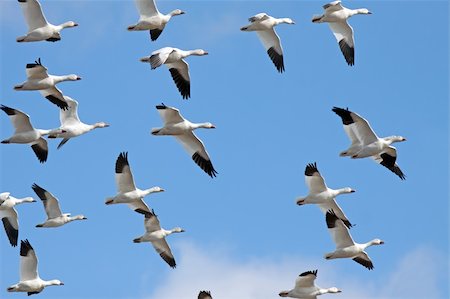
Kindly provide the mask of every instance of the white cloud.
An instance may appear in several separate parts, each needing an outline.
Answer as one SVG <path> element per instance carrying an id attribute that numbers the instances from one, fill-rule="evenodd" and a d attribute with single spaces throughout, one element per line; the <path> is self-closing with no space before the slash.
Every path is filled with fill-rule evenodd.
<path id="1" fill-rule="evenodd" d="M 182 244 L 179 249 L 179 264 L 176 270 L 171 272 L 154 292 L 144 298 L 149 299 L 188 299 L 197 298 L 198 292 L 205 289 L 211 291 L 214 298 L 239 299 L 272 299 L 278 297 L 278 291 L 292 288 L 296 277 L 300 272 L 319 268 L 319 274 L 316 282 L 319 286 L 326 287 L 336 286 L 344 291 L 335 298 L 368 298 L 372 299 L 391 298 L 442 298 L 443 292 L 438 286 L 439 279 L 438 275 L 445 273 L 445 268 L 439 262 L 446 259 L 430 248 L 416 248 L 408 254 L 393 267 L 393 271 L 385 276 L 385 280 L 375 282 L 337 272 L 331 263 L 324 260 L 299 256 L 279 258 L 254 258 L 248 261 L 240 261 L 232 258 L 230 253 L 218 250 L 203 250 L 191 244 Z"/>

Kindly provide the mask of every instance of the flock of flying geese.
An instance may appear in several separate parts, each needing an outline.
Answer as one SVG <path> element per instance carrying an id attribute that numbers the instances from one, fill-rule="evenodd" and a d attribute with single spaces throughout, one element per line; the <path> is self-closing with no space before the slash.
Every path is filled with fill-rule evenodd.
<path id="1" fill-rule="evenodd" d="M 60 128 L 48 130 L 36 129 L 32 126 L 29 116 L 20 110 L 1 105 L 0 109 L 8 115 L 15 130 L 14 135 L 0 142 L 4 144 L 13 143 L 30 144 L 40 163 L 46 162 L 48 154 L 47 140 L 42 137 L 63 138 L 57 148 L 61 148 L 67 141 L 96 129 L 108 127 L 107 123 L 101 122 L 90 125 L 81 122 L 78 116 L 78 102 L 63 93 L 56 85 L 61 82 L 82 80 L 78 75 L 50 76 L 40 58 L 34 62 L 26 65 L 27 80 L 13 88 L 18 91 L 28 91 L 37 90 L 48 100 L 60 108 Z M 324 213 L 327 226 L 336 245 L 336 250 L 325 255 L 325 259 L 350 258 L 370 270 L 375 267 L 365 250 L 368 246 L 384 244 L 383 240 L 377 239 L 362 244 L 354 242 L 349 232 L 352 224 L 334 199 L 337 195 L 356 192 L 349 187 L 335 190 L 327 187 L 314 162 L 305 167 L 305 181 L 309 191 L 309 195 L 297 199 L 297 205 L 317 204 Z M 161 257 L 170 267 L 175 268 L 176 262 L 165 237 L 173 233 L 185 232 L 179 227 L 168 230 L 162 228 L 154 211 L 142 199 L 149 194 L 164 191 L 160 186 L 141 190 L 135 185 L 128 159 L 128 152 L 121 152 L 115 162 L 115 176 L 118 194 L 105 200 L 106 205 L 125 203 L 137 213 L 144 215 L 145 234 L 134 239 L 135 243 L 150 242 Z M 331 110 L 342 119 L 344 130 L 351 142 L 350 147 L 339 155 L 354 158 L 371 157 L 403 180 L 405 176 L 396 162 L 397 153 L 392 143 L 407 140 L 400 136 L 378 137 L 364 118 L 348 109 L 335 107 Z M 214 167 L 202 141 L 194 134 L 194 130 L 200 128 L 213 129 L 214 125 L 210 123 L 193 123 L 184 118 L 176 108 L 162 104 L 155 106 L 163 121 L 163 127 L 151 129 L 151 134 L 156 136 L 171 135 L 179 141 L 198 166 L 212 178 L 218 174 Z M 328 22 L 348 65 L 354 65 L 354 47 L 353 30 L 346 20 L 355 14 L 372 14 L 366 9 L 346 9 L 339 0 L 323 5 L 324 15 L 312 17 L 314 23 Z M 183 99 L 190 98 L 190 85 L 189 66 L 184 58 L 193 55 L 201 56 L 209 54 L 201 49 L 186 51 L 170 47 L 166 47 L 152 52 L 150 56 L 141 58 L 142 62 L 150 63 L 152 70 L 164 64 L 168 67 L 173 80 Z M 60 41 L 62 29 L 79 26 L 73 21 L 59 25 L 52 25 L 47 21 L 37 0 L 19 0 L 29 29 L 26 35 L 17 38 L 17 42 Z M 295 24 L 293 20 L 286 18 L 274 18 L 263 12 L 249 18 L 250 24 L 241 28 L 242 31 L 255 31 L 279 73 L 285 71 L 281 41 L 274 28 L 278 24 Z M 45 281 L 39 277 L 37 269 L 37 258 L 33 248 L 28 240 L 22 240 L 20 248 L 20 282 L 7 288 L 8 292 L 26 292 L 30 295 L 39 293 L 47 286 L 64 284 L 58 280 Z M 154 0 L 135 0 L 140 16 L 137 23 L 128 27 L 130 31 L 149 31 L 151 40 L 156 41 L 171 18 L 185 13 L 178 9 L 166 14 L 159 13 Z M 45 223 L 35 225 L 39 228 L 58 227 L 73 221 L 88 219 L 82 215 L 73 216 L 62 212 L 58 200 L 54 195 L 36 184 L 31 187 L 42 202 L 47 216 Z M 17 204 L 35 202 L 32 197 L 18 199 L 5 192 L 0 194 L 0 215 L 11 246 L 17 246 L 19 229 L 17 212 L 14 208 Z M 299 275 L 292 290 L 279 292 L 279 297 L 314 298 L 319 294 L 342 292 L 335 287 L 326 289 L 317 287 L 314 282 L 317 276 L 317 270 L 305 272 Z M 200 291 L 198 299 L 213 299 L 209 291 Z"/>

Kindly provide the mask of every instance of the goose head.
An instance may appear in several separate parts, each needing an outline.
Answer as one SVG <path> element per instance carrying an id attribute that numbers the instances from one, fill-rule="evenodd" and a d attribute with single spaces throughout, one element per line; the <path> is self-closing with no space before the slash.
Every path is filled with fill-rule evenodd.
<path id="1" fill-rule="evenodd" d="M 171 16 L 175 16 L 185 14 L 185 12 L 179 9 L 177 9 L 173 10 L 170 14 Z"/>
<path id="2" fill-rule="evenodd" d="M 103 122 L 99 122 L 99 123 L 94 124 L 95 128 L 103 128 L 111 126 L 107 123 Z"/>

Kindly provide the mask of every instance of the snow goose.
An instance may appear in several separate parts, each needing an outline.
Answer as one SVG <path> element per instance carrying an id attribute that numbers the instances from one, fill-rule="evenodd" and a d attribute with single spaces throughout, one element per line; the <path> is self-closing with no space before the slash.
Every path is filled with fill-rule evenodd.
<path id="1" fill-rule="evenodd" d="M 49 134 L 48 138 L 64 138 L 57 147 L 58 149 L 64 145 L 71 138 L 79 136 L 89 132 L 97 128 L 102 128 L 109 127 L 109 124 L 104 122 L 100 122 L 90 125 L 84 123 L 80 121 L 79 117 L 77 112 L 78 102 L 68 96 L 64 96 L 65 101 L 68 106 L 66 110 L 60 109 L 60 121 L 61 125 L 59 129 L 65 133 L 55 134 Z"/>
<path id="2" fill-rule="evenodd" d="M 75 27 L 79 25 L 73 21 L 69 21 L 59 25 L 55 25 L 48 23 L 42 11 L 40 3 L 36 0 L 18 0 L 22 8 L 23 13 L 28 26 L 28 32 L 26 36 L 22 36 L 17 38 L 17 42 L 29 42 L 42 41 L 44 40 L 52 42 L 59 41 L 61 38 L 60 31 L 65 28 Z"/>
<path id="3" fill-rule="evenodd" d="M 153 128 L 151 132 L 152 135 L 160 136 L 165 135 L 172 135 L 182 144 L 185 149 L 192 157 L 192 158 L 197 165 L 212 178 L 216 176 L 217 172 L 214 168 L 208 154 L 202 141 L 192 131 L 198 128 L 214 129 L 216 127 L 209 122 L 205 123 L 192 123 L 184 118 L 176 108 L 167 106 L 162 103 L 161 105 L 157 105 L 156 107 L 164 123 L 164 127 L 160 128 Z"/>
<path id="4" fill-rule="evenodd" d="M 32 187 L 33 190 L 38 196 L 41 199 L 47 215 L 47 219 L 44 223 L 36 225 L 36 227 L 58 227 L 70 222 L 77 220 L 86 220 L 87 218 L 82 215 L 70 216 L 70 213 L 62 213 L 60 208 L 58 199 L 51 193 L 37 185 L 38 184 L 33 184 Z"/>
<path id="5" fill-rule="evenodd" d="M 73 81 L 82 80 L 79 76 L 74 74 L 61 76 L 49 75 L 46 67 L 42 65 L 40 58 L 34 63 L 26 64 L 26 69 L 27 81 L 15 86 L 14 89 L 20 91 L 39 90 L 42 95 L 48 100 L 62 109 L 67 109 L 68 105 L 65 100 L 61 91 L 55 85 L 59 83 L 65 81 Z"/>
<path id="6" fill-rule="evenodd" d="M 312 164 L 308 164 L 305 169 L 305 182 L 309 190 L 309 194 L 305 197 L 301 197 L 296 199 L 297 205 L 312 204 L 318 204 L 320 209 L 325 213 L 329 210 L 334 210 L 338 217 L 343 220 L 346 226 L 350 228 L 352 225 L 339 206 L 335 201 L 335 197 L 342 194 L 352 193 L 356 191 L 348 187 L 335 190 L 328 188 L 323 178 L 319 172 L 316 163 Z"/>
<path id="7" fill-rule="evenodd" d="M 138 23 L 134 25 L 128 26 L 128 31 L 138 31 L 149 30 L 151 40 L 154 41 L 158 38 L 171 18 L 174 16 L 185 14 L 185 12 L 179 9 L 174 10 L 167 14 L 161 14 L 158 10 L 156 6 L 155 0 L 135 0 L 136 5 L 140 16 Z"/>
<path id="8" fill-rule="evenodd" d="M 336 250 L 333 252 L 325 254 L 325 259 L 350 258 L 370 270 L 374 268 L 372 262 L 367 254 L 364 250 L 368 247 L 374 245 L 380 245 L 385 243 L 379 239 L 374 239 L 369 242 L 361 244 L 354 242 L 351 236 L 347 227 L 341 219 L 337 217 L 337 215 L 331 210 L 326 213 L 326 220 L 327 226 L 331 235 L 336 246 Z"/>
<path id="9" fill-rule="evenodd" d="M 105 204 L 109 205 L 111 204 L 126 203 L 130 208 L 139 213 L 150 212 L 149 208 L 143 200 L 144 197 L 152 193 L 161 192 L 165 190 L 157 186 L 143 190 L 136 188 L 130 166 L 128 160 L 128 152 L 121 152 L 116 160 L 115 169 L 116 176 L 115 174 L 116 183 L 118 190 L 118 194 L 113 197 L 106 198 Z"/>
<path id="10" fill-rule="evenodd" d="M 199 296 L 198 294 L 198 299 L 212 299 L 212 297 L 210 291 L 200 291 Z"/>
<path id="11" fill-rule="evenodd" d="M 289 24 L 296 24 L 293 20 L 289 18 L 275 18 L 264 13 L 260 13 L 249 18 L 250 24 L 241 28 L 240 31 L 256 31 L 270 58 L 279 72 L 282 73 L 285 69 L 284 67 L 283 52 L 279 36 L 277 34 L 274 29 L 274 26 L 284 23 Z"/>
<path id="12" fill-rule="evenodd" d="M 165 239 L 165 237 L 173 233 L 179 233 L 184 232 L 184 228 L 176 227 L 170 230 L 166 230 L 160 227 L 160 223 L 153 210 L 150 212 L 144 211 L 143 213 L 145 216 L 144 220 L 144 224 L 146 231 L 144 235 L 133 240 L 134 243 L 151 242 L 153 246 L 156 251 L 167 264 L 172 268 L 176 268 L 176 263 L 172 253 Z"/>
<path id="13" fill-rule="evenodd" d="M 37 267 L 38 265 L 38 261 L 34 250 L 28 240 L 21 240 L 20 255 L 20 282 L 7 288 L 7 292 L 27 292 L 28 296 L 40 293 L 45 287 L 55 285 L 64 285 L 64 283 L 59 280 L 52 280 L 48 281 L 42 280 L 39 276 Z"/>
<path id="14" fill-rule="evenodd" d="M 32 197 L 28 197 L 20 199 L 15 198 L 11 196 L 9 192 L 0 193 L 0 219 L 2 220 L 4 228 L 11 245 L 14 247 L 17 246 L 18 234 L 19 225 L 18 222 L 18 216 L 17 212 L 13 206 L 23 203 L 32 202 L 36 202 Z"/>
<path id="15" fill-rule="evenodd" d="M 189 65 L 183 58 L 193 55 L 198 56 L 208 55 L 208 52 L 201 49 L 189 50 L 185 51 L 177 48 L 168 47 L 164 47 L 151 53 L 151 55 L 139 59 L 143 62 L 149 62 L 152 70 L 164 64 L 168 67 L 172 77 L 180 93 L 184 99 L 188 99 L 190 96 L 190 84 Z"/>
<path id="16" fill-rule="evenodd" d="M 399 136 L 392 136 L 381 138 L 377 136 L 370 126 L 367 120 L 355 113 L 346 109 L 335 107 L 331 110 L 341 117 L 345 131 L 351 142 L 350 148 L 340 153 L 340 156 L 349 156 L 352 158 L 359 158 L 372 157 L 377 162 L 387 168 L 398 176 L 403 180 L 406 178 L 398 165 L 396 164 L 397 152 L 395 147 L 391 146 L 392 143 L 406 141 L 406 138 Z"/>
<path id="17" fill-rule="evenodd" d="M 0 109 L 2 110 L 9 116 L 10 120 L 13 125 L 15 129 L 14 135 L 7 139 L 0 142 L 6 144 L 12 143 L 23 144 L 31 144 L 31 148 L 32 148 L 39 161 L 42 163 L 46 162 L 48 154 L 48 148 L 47 141 L 41 136 L 47 135 L 51 133 L 55 133 L 62 132 L 61 130 L 47 130 L 37 129 L 33 128 L 28 115 L 21 111 L 2 105 L 1 104 Z"/>
<path id="18" fill-rule="evenodd" d="M 287 291 L 283 291 L 279 293 L 279 297 L 301 298 L 316 299 L 318 295 L 329 293 L 339 293 L 342 291 L 335 287 L 327 288 L 321 288 L 315 285 L 314 281 L 317 277 L 318 270 L 314 270 L 312 271 L 307 271 L 300 274 L 296 280 L 295 285 L 293 290 Z"/>
<path id="19" fill-rule="evenodd" d="M 348 24 L 347 19 L 352 16 L 358 14 L 372 14 L 369 10 L 365 8 L 357 9 L 350 9 L 346 8 L 341 5 L 341 1 L 334 1 L 330 3 L 323 6 L 325 11 L 323 15 L 319 16 L 314 16 L 312 20 L 313 23 L 320 23 L 327 22 L 329 25 L 336 39 L 348 65 L 354 65 L 354 45 L 353 28 Z"/>

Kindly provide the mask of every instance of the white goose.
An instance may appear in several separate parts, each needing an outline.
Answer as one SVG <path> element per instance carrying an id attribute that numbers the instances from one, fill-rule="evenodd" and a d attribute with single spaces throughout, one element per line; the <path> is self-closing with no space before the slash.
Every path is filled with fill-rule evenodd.
<path id="1" fill-rule="evenodd" d="M 270 58 L 279 72 L 281 73 L 285 70 L 284 65 L 283 52 L 279 36 L 277 34 L 274 29 L 274 26 L 284 23 L 289 24 L 296 24 L 293 20 L 289 18 L 275 18 L 264 13 L 260 13 L 249 18 L 250 24 L 241 28 L 240 31 L 255 31 L 258 35 Z"/>
<path id="2" fill-rule="evenodd" d="M 369 242 L 361 244 L 354 242 L 351 236 L 347 227 L 341 219 L 337 217 L 333 210 L 326 213 L 326 220 L 327 226 L 331 235 L 336 246 L 336 250 L 333 252 L 325 254 L 325 259 L 350 258 L 370 270 L 374 268 L 372 261 L 364 250 L 368 247 L 374 245 L 380 245 L 385 243 L 379 239 L 374 239 Z"/>
<path id="3" fill-rule="evenodd" d="M 165 190 L 157 186 L 143 190 L 136 188 L 130 166 L 128 160 L 128 152 L 120 153 L 116 161 L 115 168 L 115 176 L 118 193 L 116 196 L 107 198 L 105 202 L 108 205 L 113 204 L 126 203 L 133 210 L 139 213 L 151 212 L 149 208 L 143 200 L 144 197 L 152 193 L 161 192 Z"/>
<path id="4" fill-rule="evenodd" d="M 68 106 L 66 110 L 60 109 L 60 120 L 61 126 L 58 128 L 64 133 L 56 134 L 49 134 L 48 138 L 64 138 L 57 147 L 58 149 L 68 142 L 70 138 L 76 137 L 82 135 L 91 131 L 97 128 L 102 128 L 109 127 L 109 124 L 104 122 L 100 122 L 90 125 L 84 123 L 80 121 L 79 117 L 77 112 L 78 102 L 67 96 L 63 96 Z"/>
<path id="5" fill-rule="evenodd" d="M 160 227 L 160 223 L 153 210 L 150 212 L 146 212 L 142 213 L 145 215 L 144 224 L 146 231 L 144 235 L 133 240 L 134 243 L 151 242 L 153 246 L 156 251 L 167 264 L 172 268 L 176 268 L 176 263 L 172 253 L 165 239 L 165 237 L 173 233 L 180 233 L 185 231 L 181 227 L 176 227 L 170 230 L 166 230 Z"/>
<path id="6" fill-rule="evenodd" d="M 151 132 L 152 135 L 160 136 L 165 135 L 173 135 L 181 143 L 187 152 L 191 155 L 195 163 L 212 178 L 216 176 L 217 172 L 214 168 L 202 141 L 192 131 L 198 128 L 214 129 L 216 127 L 209 122 L 205 123 L 192 123 L 184 118 L 176 108 L 167 106 L 162 103 L 161 105 L 157 105 L 156 107 L 164 123 L 164 127 L 160 128 L 153 128 Z"/>
<path id="7" fill-rule="evenodd" d="M 3 110 L 9 117 L 11 122 L 15 129 L 14 135 L 7 139 L 0 142 L 6 144 L 14 143 L 21 144 L 31 144 L 31 148 L 32 148 L 39 161 L 42 163 L 46 162 L 48 154 L 48 148 L 47 141 L 41 136 L 47 135 L 51 133 L 58 132 L 63 132 L 60 130 L 55 131 L 49 130 L 35 129 L 32 125 L 30 121 L 29 116 L 22 111 L 5 106 L 1 104 L 0 109 Z"/>
<path id="8" fill-rule="evenodd" d="M 315 285 L 314 281 L 317 277 L 318 270 L 313 271 L 302 272 L 296 280 L 295 284 L 294 289 L 287 291 L 283 291 L 279 293 L 280 298 L 281 297 L 299 298 L 306 299 L 316 299 L 318 295 L 329 293 L 339 293 L 343 291 L 335 287 L 327 288 L 321 288 Z"/>
<path id="9" fill-rule="evenodd" d="M 72 21 L 66 22 L 59 25 L 55 25 L 48 23 L 42 11 L 40 3 L 36 0 L 18 0 L 22 8 L 23 13 L 28 26 L 28 32 L 26 36 L 22 36 L 17 38 L 17 42 L 29 42 L 42 41 L 44 40 L 52 42 L 59 41 L 61 38 L 60 31 L 65 28 L 75 27 L 79 25 Z"/>
<path id="10" fill-rule="evenodd" d="M 331 110 L 341 117 L 345 132 L 352 143 L 348 149 L 340 153 L 340 156 L 349 156 L 352 158 L 359 158 L 372 157 L 377 162 L 390 170 L 403 180 L 406 178 L 398 165 L 396 164 L 397 152 L 395 147 L 391 146 L 392 143 L 406 141 L 406 138 L 399 136 L 392 136 L 381 138 L 377 136 L 370 126 L 367 120 L 355 113 L 346 109 L 335 107 Z"/>
<path id="11" fill-rule="evenodd" d="M 314 16 L 312 20 L 313 23 L 320 23 L 327 22 L 329 25 L 336 39 L 348 65 L 354 65 L 354 45 L 353 28 L 348 24 L 347 19 L 352 16 L 358 14 L 372 14 L 369 10 L 365 8 L 355 9 L 350 9 L 346 8 L 341 5 L 341 1 L 334 1 L 330 3 L 323 6 L 325 10 L 324 14 L 320 16 Z"/>
<path id="12" fill-rule="evenodd" d="M 47 215 L 47 219 L 44 223 L 36 225 L 37 228 L 44 227 L 58 227 L 70 222 L 77 220 L 86 220 L 87 218 L 83 215 L 70 216 L 70 213 L 62 213 L 60 208 L 58 199 L 51 193 L 37 185 L 38 184 L 33 184 L 32 187 L 33 190 L 38 196 L 41 199 Z"/>
<path id="13" fill-rule="evenodd" d="M 20 91 L 39 90 L 42 95 L 51 102 L 57 106 L 62 109 L 67 109 L 68 105 L 65 101 L 64 97 L 61 91 L 55 85 L 59 83 L 65 81 L 73 81 L 82 80 L 79 76 L 74 74 L 61 76 L 49 75 L 47 72 L 47 68 L 41 64 L 40 57 L 35 63 L 27 64 L 26 67 L 27 81 L 24 82 L 18 85 L 14 86 L 14 90 Z"/>
<path id="14" fill-rule="evenodd" d="M 213 299 L 211 295 L 210 291 L 200 291 L 198 297 L 198 299 Z"/>
<path id="15" fill-rule="evenodd" d="M 9 192 L 0 193 L 0 219 L 2 220 L 6 234 L 10 242 L 13 247 L 17 246 L 18 235 L 19 231 L 18 215 L 16 210 L 15 210 L 14 206 L 23 203 L 36 202 L 32 197 L 28 197 L 20 199 L 15 198 L 11 196 Z"/>
<path id="16" fill-rule="evenodd" d="M 20 250 L 20 282 L 7 288 L 7 292 L 27 292 L 28 296 L 40 293 L 44 288 L 48 286 L 59 285 L 64 285 L 64 283 L 59 280 L 52 280 L 48 281 L 42 280 L 39 276 L 37 267 L 38 265 L 38 261 L 34 250 L 28 240 L 22 240 Z"/>
<path id="17" fill-rule="evenodd" d="M 342 194 L 352 193 L 356 191 L 348 187 L 335 190 L 328 188 L 323 178 L 319 172 L 316 163 L 312 164 L 308 164 L 305 169 L 305 182 L 309 190 L 309 194 L 305 197 L 300 197 L 296 199 L 297 205 L 312 204 L 318 204 L 323 213 L 325 213 L 329 210 L 334 210 L 338 217 L 343 220 L 346 226 L 350 228 L 352 225 L 339 206 L 335 201 L 335 197 Z"/>
<path id="18" fill-rule="evenodd" d="M 185 14 L 185 12 L 178 9 L 174 10 L 167 14 L 161 14 L 158 10 L 156 6 L 155 0 L 135 0 L 136 5 L 140 16 L 137 24 L 129 26 L 126 28 L 130 31 L 138 31 L 149 30 L 150 34 L 151 40 L 154 41 L 158 38 L 171 18 L 178 15 Z"/>
<path id="19" fill-rule="evenodd" d="M 208 55 L 208 52 L 201 49 L 191 50 L 186 51 L 171 47 L 165 47 L 151 53 L 151 55 L 139 59 L 143 62 L 149 62 L 152 70 L 164 64 L 168 67 L 172 77 L 180 93 L 184 99 L 188 99 L 190 96 L 190 85 L 189 64 L 183 59 L 191 55 L 198 56 Z"/>

